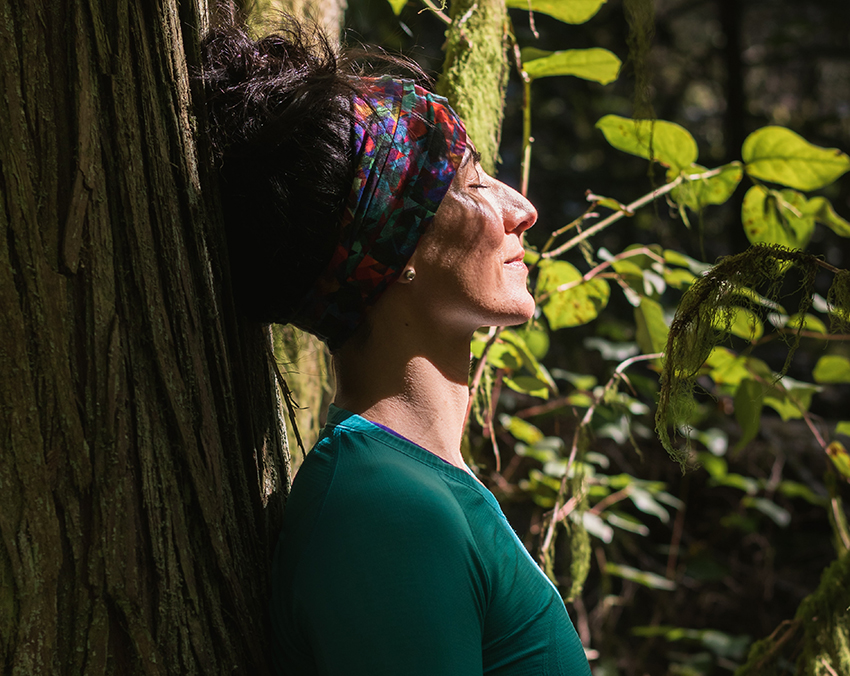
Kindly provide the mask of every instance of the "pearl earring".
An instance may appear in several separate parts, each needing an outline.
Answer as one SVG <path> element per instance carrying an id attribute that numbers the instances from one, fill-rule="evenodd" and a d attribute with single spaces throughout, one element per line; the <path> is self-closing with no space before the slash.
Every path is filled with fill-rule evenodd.
<path id="1" fill-rule="evenodd" d="M 408 282 L 412 282 L 415 278 L 416 275 L 415 270 L 411 269 L 407 269 L 403 274 L 404 279 Z"/>

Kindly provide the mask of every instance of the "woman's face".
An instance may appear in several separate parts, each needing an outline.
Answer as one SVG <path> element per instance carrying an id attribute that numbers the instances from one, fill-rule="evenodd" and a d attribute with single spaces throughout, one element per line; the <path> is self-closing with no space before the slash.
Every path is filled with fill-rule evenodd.
<path id="1" fill-rule="evenodd" d="M 468 148 L 463 161 L 427 232 L 423 235 L 409 264 L 417 274 L 410 288 L 436 322 L 470 332 L 482 326 L 519 324 L 529 319 L 534 312 L 534 302 L 526 286 L 528 270 L 523 262 L 523 233 L 537 220 L 537 212 L 530 202 L 512 188 L 488 175 L 480 166 L 474 153 Z"/>

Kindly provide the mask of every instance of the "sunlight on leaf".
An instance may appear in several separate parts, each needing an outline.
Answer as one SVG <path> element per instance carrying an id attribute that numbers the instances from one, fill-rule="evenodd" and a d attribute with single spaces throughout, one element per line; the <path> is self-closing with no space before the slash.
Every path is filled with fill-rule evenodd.
<path id="1" fill-rule="evenodd" d="M 588 532 L 606 543 L 610 543 L 613 538 L 613 528 L 604 522 L 600 516 L 590 512 L 584 512 L 582 515 L 582 524 Z"/>
<path id="2" fill-rule="evenodd" d="M 752 379 L 745 379 L 740 384 L 735 394 L 734 403 L 735 417 L 741 428 L 742 434 L 735 448 L 739 450 L 743 448 L 756 437 L 759 431 L 764 400 L 765 386 Z"/>
<path id="3" fill-rule="evenodd" d="M 678 124 L 661 120 L 635 120 L 614 115 L 606 115 L 595 124 L 602 131 L 607 141 L 614 147 L 622 151 L 647 159 L 651 159 L 679 171 L 691 165 L 696 161 L 698 154 L 697 144 L 692 135 Z"/>
<path id="4" fill-rule="evenodd" d="M 845 357 L 837 355 L 824 355 L 818 360 L 813 371 L 813 377 L 816 383 L 850 383 L 850 361 Z"/>
<path id="5" fill-rule="evenodd" d="M 847 479 L 850 479 L 850 455 L 840 441 L 833 441 L 826 447 L 826 452 L 838 472 Z"/>
<path id="6" fill-rule="evenodd" d="M 755 509 L 766 515 L 778 525 L 782 527 L 787 527 L 791 520 L 791 516 L 789 512 L 772 501 L 765 498 L 760 498 L 748 496 L 742 499 L 742 504 Z"/>
<path id="7" fill-rule="evenodd" d="M 508 386 L 512 390 L 532 396 L 544 399 L 548 399 L 550 392 L 548 383 L 540 379 L 533 376 L 517 376 L 513 378 L 505 376 L 503 379 L 504 384 Z"/>
<path id="8" fill-rule="evenodd" d="M 791 190 L 769 191 L 757 184 L 748 190 L 743 201 L 741 218 L 747 238 L 754 244 L 776 244 L 794 249 L 805 249 L 813 233 L 815 222 L 814 216 L 804 212 L 807 201 L 802 194 Z"/>
<path id="9" fill-rule="evenodd" d="M 548 298 L 539 302 L 552 330 L 583 325 L 595 319 L 601 310 L 607 306 L 610 293 L 609 285 L 604 279 L 595 278 L 564 291 L 557 291 L 558 287 L 581 280 L 582 274 L 569 263 L 562 261 L 546 261 L 541 267 L 537 288 L 538 295 L 551 294 Z"/>
<path id="10" fill-rule="evenodd" d="M 799 329 L 806 331 L 823 334 L 827 334 L 827 328 L 823 321 L 813 315 L 809 314 L 801 315 L 799 313 L 790 317 L 785 324 L 786 328 Z"/>
<path id="11" fill-rule="evenodd" d="M 686 206 L 694 212 L 699 213 L 708 205 L 719 205 L 725 203 L 732 195 L 740 182 L 743 175 L 743 169 L 741 163 L 733 162 L 722 167 L 722 171 L 719 175 L 704 179 L 690 181 L 686 180 L 682 185 L 672 191 L 671 196 L 676 203 Z M 692 175 L 706 172 L 707 168 L 697 164 L 693 164 L 681 171 L 688 175 Z M 667 181 L 672 181 L 680 174 L 672 169 L 668 171 Z"/>
<path id="12" fill-rule="evenodd" d="M 629 566 L 611 563 L 610 562 L 605 565 L 605 572 L 609 574 L 623 578 L 653 589 L 673 590 L 677 587 L 675 582 L 654 573 L 639 570 Z"/>
<path id="13" fill-rule="evenodd" d="M 569 75 L 596 82 L 606 85 L 617 79 L 622 63 L 618 57 L 608 50 L 601 48 L 593 48 L 550 52 L 533 48 L 523 48 L 521 52 L 522 68 L 531 79 L 553 76 Z"/>
<path id="14" fill-rule="evenodd" d="M 666 346 L 669 329 L 664 317 L 663 309 L 659 303 L 649 298 L 643 297 L 640 306 L 634 310 L 636 325 L 636 339 L 643 353 L 648 354 L 659 352 L 663 352 Z"/>
<path id="15" fill-rule="evenodd" d="M 543 13 L 570 24 L 579 24 L 584 23 L 594 16 L 607 0 L 506 0 L 506 7 Z"/>
<path id="16" fill-rule="evenodd" d="M 399 16 L 401 12 L 406 5 L 408 0 L 388 0 L 395 15 Z"/>
<path id="17" fill-rule="evenodd" d="M 823 224 L 830 228 L 838 235 L 844 237 L 850 237 L 850 222 L 839 216 L 835 211 L 831 202 L 824 197 L 820 196 L 816 196 L 808 201 L 806 208 L 806 212 L 814 216 L 816 222 Z"/>
<path id="18" fill-rule="evenodd" d="M 850 158 L 839 150 L 834 148 L 828 149 L 813 145 L 791 130 L 777 126 L 768 126 L 757 130 L 748 136 L 742 147 L 742 155 L 747 173 L 753 177 L 805 191 L 816 190 L 830 184 L 850 169 Z"/>
<path id="19" fill-rule="evenodd" d="M 731 325 L 728 326 L 728 331 L 734 335 L 749 341 L 754 342 L 760 339 L 764 333 L 763 324 L 756 314 L 747 308 L 736 307 L 733 309 L 734 315 Z M 725 322 L 725 318 L 721 315 L 714 316 L 714 327 L 719 330 L 726 331 L 727 327 Z"/>
<path id="20" fill-rule="evenodd" d="M 544 438 L 543 432 L 538 428 L 532 424 L 520 418 L 502 413 L 499 417 L 499 422 L 514 438 L 527 444 L 532 445 L 540 441 Z"/>

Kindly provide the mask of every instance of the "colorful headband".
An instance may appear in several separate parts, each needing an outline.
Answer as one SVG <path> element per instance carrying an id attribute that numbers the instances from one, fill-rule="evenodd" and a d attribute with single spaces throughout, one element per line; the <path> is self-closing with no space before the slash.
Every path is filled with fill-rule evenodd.
<path id="1" fill-rule="evenodd" d="M 307 295 L 292 323 L 324 339 L 331 349 L 336 349 L 349 337 L 364 319 L 367 308 L 374 304 L 387 287 L 398 278 L 448 190 L 465 152 L 466 134 L 463 124 L 444 99 L 425 90 L 411 81 L 383 77 L 365 80 L 361 96 L 354 99 L 355 137 L 358 158 L 353 185 L 341 219 L 341 237 L 330 263 Z"/>

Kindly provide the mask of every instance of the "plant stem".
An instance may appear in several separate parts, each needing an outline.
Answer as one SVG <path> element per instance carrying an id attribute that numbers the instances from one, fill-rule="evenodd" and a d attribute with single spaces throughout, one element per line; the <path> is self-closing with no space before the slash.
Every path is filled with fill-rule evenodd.
<path id="1" fill-rule="evenodd" d="M 583 283 L 588 282 L 614 263 L 625 259 L 639 255 L 645 255 L 663 264 L 665 262 L 663 258 L 647 247 L 641 247 L 622 252 L 610 259 L 601 263 L 583 275 L 580 279 L 569 282 L 559 286 L 555 289 L 542 295 L 536 299 L 536 303 L 542 303 L 554 294 L 561 293 L 576 287 Z"/>
<path id="2" fill-rule="evenodd" d="M 705 172 L 688 176 L 680 175 L 669 183 L 643 196 L 626 206 L 624 210 L 613 213 L 604 219 L 555 249 L 541 254 L 542 258 L 552 258 L 566 252 L 625 216 L 631 216 L 636 210 L 669 193 L 686 180 L 691 181 L 707 179 L 722 173 L 723 167 L 718 168 Z"/>
<path id="3" fill-rule="evenodd" d="M 530 170 L 531 146 L 533 139 L 531 136 L 531 80 L 525 72 L 520 69 L 520 73 L 523 79 L 523 145 L 522 147 L 523 153 L 521 179 L 521 193 L 525 198 L 527 195 Z"/>
<path id="4" fill-rule="evenodd" d="M 432 0 L 422 0 L 423 4 L 425 4 L 428 9 L 432 11 L 435 16 L 446 25 L 450 25 L 452 22 L 449 16 L 444 13 L 441 8 L 436 5 Z"/>

